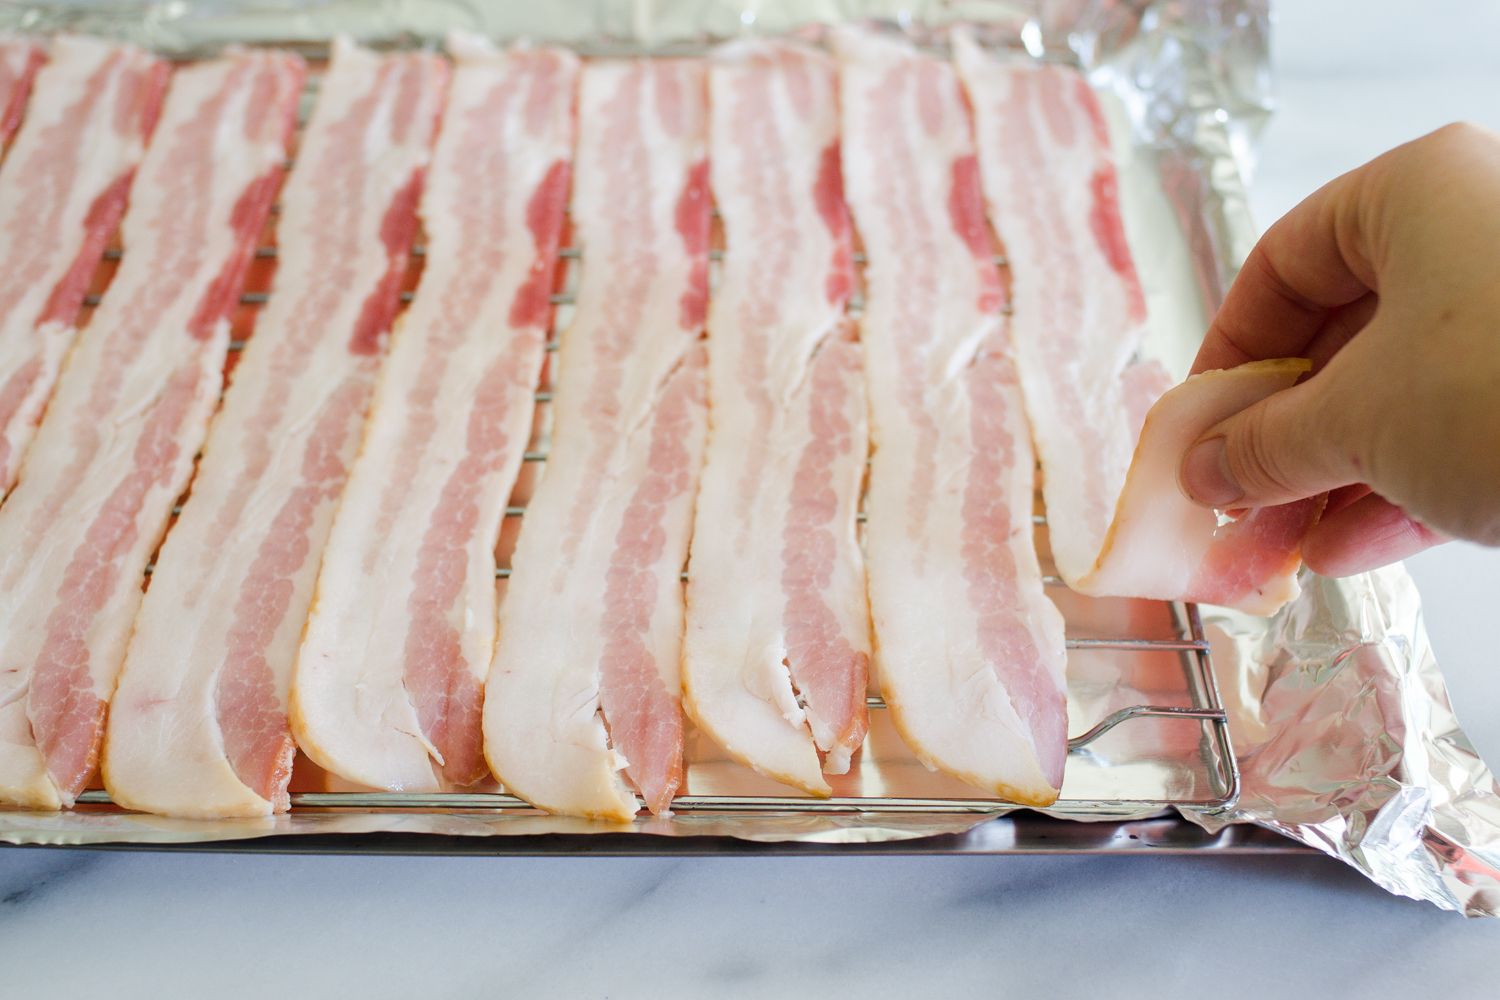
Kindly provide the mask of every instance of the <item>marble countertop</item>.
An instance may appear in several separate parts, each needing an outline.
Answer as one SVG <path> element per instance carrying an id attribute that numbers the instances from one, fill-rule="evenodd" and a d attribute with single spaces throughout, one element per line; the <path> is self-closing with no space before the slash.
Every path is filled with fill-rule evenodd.
<path id="1" fill-rule="evenodd" d="M 284 995 L 390 998 L 860 995 L 866 998 L 971 995 L 1264 995 L 1409 996 L 1417 989 L 1452 997 L 1496 995 L 1500 921 L 1471 921 L 1387 894 L 1336 862 L 1319 857 L 554 859 L 288 857 L 0 850 L 0 997 L 260 997 Z M 1268 222 L 1333 175 L 1449 120 L 1467 118 L 1500 128 L 1500 65 L 1493 57 L 1500 7 L 1461 1 L 1285 0 L 1275 41 L 1282 106 L 1266 135 L 1252 199 L 1258 220 Z M 1432 638 L 1462 719 L 1487 759 L 1500 763 L 1500 675 L 1487 622 L 1500 592 L 1500 553 L 1453 545 L 1410 561 L 1426 601 Z"/>

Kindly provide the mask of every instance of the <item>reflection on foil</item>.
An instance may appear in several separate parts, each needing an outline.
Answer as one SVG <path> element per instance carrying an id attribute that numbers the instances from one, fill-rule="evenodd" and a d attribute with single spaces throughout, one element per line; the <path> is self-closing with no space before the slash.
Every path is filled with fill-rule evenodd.
<path id="1" fill-rule="evenodd" d="M 1255 238 L 1244 192 L 1256 137 L 1270 111 L 1268 0 L 691 0 L 577 0 L 544 4 L 492 4 L 459 0 L 341 0 L 290 9 L 257 3 L 226 10 L 208 0 L 79 9 L 18 5 L 0 9 L 0 31 L 91 31 L 181 55 L 207 54 L 231 42 L 322 45 L 335 32 L 392 44 L 431 43 L 453 28 L 574 45 L 586 53 L 700 50 L 705 43 L 746 34 L 815 33 L 817 25 L 859 18 L 880 18 L 933 45 L 952 23 L 974 23 L 982 41 L 1033 56 L 1076 60 L 1114 103 L 1126 223 L 1153 314 L 1149 350 L 1181 374 L 1195 350 L 1207 313 L 1217 304 Z M 1206 607 L 1203 614 L 1242 769 L 1242 795 L 1230 813 L 1183 813 L 1209 830 L 1240 822 L 1256 823 L 1341 858 L 1389 890 L 1470 914 L 1500 914 L 1500 799 L 1494 779 L 1458 726 L 1422 625 L 1419 596 L 1399 566 L 1341 582 L 1304 575 L 1302 596 L 1269 621 Z M 18 843 L 181 842 L 288 834 L 403 832 L 468 835 L 587 832 L 597 826 L 515 809 L 304 811 L 274 819 L 203 824 L 85 806 L 73 814 L 0 813 L 0 840 Z M 1201 796 L 1201 727 L 1176 721 L 1136 719 L 1069 760 L 1067 794 L 1119 800 L 1139 789 L 1180 800 Z M 993 813 L 740 813 L 725 811 L 636 821 L 637 832 L 779 841 L 860 842 L 899 840 L 969 830 Z M 1118 706 L 1182 697 L 1177 661 L 1075 652 L 1069 666 L 1074 732 Z M 876 726 L 862 764 L 872 789 L 936 788 L 960 797 L 974 794 L 900 762 L 899 746 Z M 703 787 L 751 795 L 749 772 L 716 765 L 710 747 L 696 764 Z M 1139 608 L 1073 608 L 1070 623 L 1095 614 L 1090 635 L 1116 626 L 1140 635 Z"/>
<path id="2" fill-rule="evenodd" d="M 1270 623 L 1229 612 L 1205 613 L 1221 685 L 1234 692 L 1226 696 L 1243 778 L 1239 807 L 1227 817 L 1193 817 L 1211 830 L 1233 821 L 1250 821 L 1303 841 L 1352 864 L 1388 890 L 1475 915 L 1500 915 L 1500 789 L 1457 723 L 1425 634 L 1417 591 L 1403 568 L 1395 567 L 1337 582 L 1304 574 L 1304 594 Z"/>

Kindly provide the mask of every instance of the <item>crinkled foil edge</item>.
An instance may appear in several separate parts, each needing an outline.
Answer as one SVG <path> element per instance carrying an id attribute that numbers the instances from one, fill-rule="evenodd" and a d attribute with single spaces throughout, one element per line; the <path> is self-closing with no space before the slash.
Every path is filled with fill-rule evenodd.
<path id="1" fill-rule="evenodd" d="M 1034 0 L 852 0 L 697 2 L 690 0 L 584 0 L 553 4 L 490 4 L 460 0 L 343 0 L 297 8 L 250 4 L 228 9 L 205 0 L 171 0 L 149 5 L 101 8 L 0 5 L 0 30 L 40 33 L 74 31 L 111 36 L 179 56 L 202 55 L 235 42 L 320 45 L 339 32 L 376 45 L 436 41 L 451 29 L 569 44 L 585 52 L 674 51 L 740 35 L 785 33 L 855 19 L 884 19 L 929 42 L 954 22 L 980 25 L 982 38 L 1037 53 L 1069 50 L 1115 104 L 1127 133 L 1121 185 L 1146 185 L 1171 214 L 1194 296 L 1141 261 L 1154 321 L 1151 350 L 1182 372 L 1207 314 L 1216 306 L 1256 237 L 1245 194 L 1256 138 L 1271 110 L 1268 0 Z M 1422 623 L 1421 600 L 1404 568 L 1394 567 L 1343 581 L 1303 574 L 1303 594 L 1270 621 L 1207 607 L 1203 613 L 1243 775 L 1240 801 L 1228 812 L 1183 814 L 1212 832 L 1238 821 L 1258 824 L 1344 860 L 1390 891 L 1471 915 L 1500 915 L 1500 789 L 1457 722 Z M 308 814 L 206 825 L 156 817 L 82 811 L 59 815 L 0 813 L 0 842 L 61 844 L 227 840 L 283 834 L 414 832 L 473 836 L 598 831 L 594 825 L 557 817 L 446 813 Z M 639 821 L 629 829 L 682 836 L 723 835 L 760 841 L 875 842 L 962 832 L 988 816 L 817 814 L 683 817 Z M 1124 200 L 1133 239 L 1143 225 Z"/>

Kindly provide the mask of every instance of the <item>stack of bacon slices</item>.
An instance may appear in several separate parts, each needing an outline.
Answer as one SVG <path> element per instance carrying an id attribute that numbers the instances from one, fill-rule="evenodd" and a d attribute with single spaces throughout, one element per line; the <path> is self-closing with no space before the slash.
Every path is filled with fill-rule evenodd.
<path id="1" fill-rule="evenodd" d="M 119 806 L 186 818 L 255 817 L 285 810 L 298 749 L 337 787 L 429 792 L 501 787 L 545 810 L 617 822 L 668 810 L 684 784 L 684 735 L 693 724 L 732 759 L 812 796 L 828 796 L 862 749 L 872 686 L 917 759 L 1009 801 L 1046 806 L 1062 789 L 1067 732 L 1063 619 L 1047 594 L 1032 525 L 1039 462 L 1052 559 L 1068 586 L 1088 594 L 1210 601 L 1268 613 L 1295 594 L 1299 542 L 1318 504 L 1255 511 L 1228 524 L 1179 497 L 1171 470 L 1185 444 L 1225 415 L 1297 380 L 1292 361 L 1199 376 L 1170 391 L 1161 366 L 1140 359 L 1146 311 L 1119 211 L 1107 123 L 1087 82 L 1072 70 L 998 59 L 957 33 L 952 62 L 864 28 L 841 28 L 820 49 L 794 42 L 735 42 L 699 59 L 582 60 L 559 50 L 450 38 L 447 53 L 376 53 L 338 40 L 283 184 L 306 67 L 289 53 L 240 49 L 174 70 L 146 52 L 90 39 L 0 40 L 0 805 L 68 808 L 97 777 Z M 251 338 L 231 354 L 231 323 L 256 249 L 273 229 L 277 268 Z M 575 305 L 550 343 L 564 236 L 580 258 Z M 122 260 L 90 317 L 80 311 L 108 241 L 118 232 Z M 724 254 L 710 288 L 715 205 Z"/>

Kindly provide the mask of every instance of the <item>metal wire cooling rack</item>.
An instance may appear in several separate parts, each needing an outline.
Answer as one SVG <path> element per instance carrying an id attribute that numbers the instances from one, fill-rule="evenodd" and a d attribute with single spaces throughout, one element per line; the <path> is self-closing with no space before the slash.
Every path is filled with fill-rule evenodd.
<path id="1" fill-rule="evenodd" d="M 1046 811 L 1054 817 L 1086 819 L 1137 816 L 1174 807 L 1210 812 L 1230 807 L 1239 794 L 1239 776 L 1225 712 L 1211 664 L 1209 644 L 1196 605 L 1170 604 L 1174 636 L 1069 637 L 1068 650 L 1111 651 L 1124 656 L 1171 654 L 1181 663 L 1183 705 L 1136 703 L 1111 712 L 1068 741 L 1071 763 L 1087 753 L 1116 728 L 1147 719 L 1166 720 L 1180 726 L 1198 725 L 1196 775 L 1157 796 L 1108 798 L 1064 797 Z M 783 791 L 753 795 L 681 794 L 673 804 L 676 813 L 858 813 L 877 817 L 882 814 L 1002 814 L 1018 808 L 1014 804 L 975 792 L 948 796 L 929 795 L 857 794 L 818 799 Z M 354 791 L 293 793 L 292 811 L 358 810 L 536 812 L 522 799 L 500 793 L 438 793 L 424 794 Z M 230 364 L 247 343 L 258 307 L 268 301 L 268 277 L 272 264 L 265 264 L 249 279 L 233 323 Z M 571 288 L 582 253 L 577 247 L 565 246 L 560 251 L 565 277 L 550 300 L 556 306 L 547 351 L 556 352 L 558 332 L 567 326 L 575 296 Z M 86 310 L 96 306 L 123 252 L 116 246 L 108 250 L 84 303 Z M 321 77 L 315 64 L 299 107 L 298 131 L 308 120 Z M 406 289 L 399 294 L 403 305 L 413 299 L 411 288 L 426 255 L 420 241 L 413 248 Z M 280 206 L 275 206 L 263 243 L 255 251 L 256 261 L 275 261 L 274 220 Z M 78 797 L 80 805 L 111 806 L 106 792 L 91 789 Z M 553 396 L 546 383 L 537 390 L 538 426 L 545 426 L 544 413 Z M 525 463 L 545 463 L 546 448 L 534 442 L 524 454 Z M 524 518 L 525 506 L 514 498 L 504 513 L 507 519 Z M 717 228 L 710 261 L 722 261 L 724 252 Z M 1043 578 L 1048 588 L 1066 588 L 1061 579 L 1052 575 Z M 880 697 L 867 699 L 873 715 L 886 707 Z M 858 294 L 850 302 L 850 315 L 857 317 L 863 306 Z M 497 568 L 497 579 L 506 579 L 511 571 L 503 564 Z M 864 255 L 855 253 L 856 272 L 862 270 Z M 326 57 L 325 51 L 308 52 L 312 59 Z M 1038 527 L 1045 527 L 1045 515 L 1033 518 Z M 1006 259 L 996 256 L 996 265 L 1005 268 Z M 695 783 L 690 762 L 688 788 Z"/>

